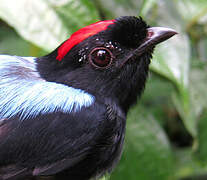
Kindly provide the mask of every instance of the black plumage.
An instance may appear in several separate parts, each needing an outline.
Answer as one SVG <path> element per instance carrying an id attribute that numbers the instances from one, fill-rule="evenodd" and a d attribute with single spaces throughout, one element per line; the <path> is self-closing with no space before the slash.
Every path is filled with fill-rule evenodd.
<path id="1" fill-rule="evenodd" d="M 0 107 L 0 113 L 2 118 L 0 126 L 0 180 L 6 180 L 27 179 L 36 176 L 54 176 L 58 179 L 88 180 L 92 177 L 99 177 L 112 170 L 120 159 L 124 140 L 126 117 L 128 110 L 136 101 L 143 91 L 148 74 L 150 61 L 154 47 L 158 43 L 167 39 L 176 34 L 174 30 L 166 29 L 155 32 L 140 18 L 126 16 L 114 20 L 107 28 L 88 37 L 70 49 L 60 62 L 57 59 L 59 47 L 51 53 L 45 56 L 39 58 L 35 58 L 35 63 L 38 76 L 21 74 L 17 77 L 25 77 L 28 75 L 27 81 L 38 79 L 38 82 L 49 82 L 70 87 L 78 94 L 80 90 L 85 92 L 94 97 L 95 100 L 89 105 L 83 105 L 80 97 L 77 101 L 75 95 L 70 113 L 64 108 L 56 107 L 52 110 L 47 111 L 40 107 L 41 111 L 37 114 L 22 119 L 22 115 L 27 111 L 27 105 L 24 111 L 15 112 L 10 116 L 6 117 Z M 42 92 L 47 94 L 47 88 Z M 24 66 L 22 70 L 28 70 Z M 82 105 L 78 108 L 78 103 Z"/>

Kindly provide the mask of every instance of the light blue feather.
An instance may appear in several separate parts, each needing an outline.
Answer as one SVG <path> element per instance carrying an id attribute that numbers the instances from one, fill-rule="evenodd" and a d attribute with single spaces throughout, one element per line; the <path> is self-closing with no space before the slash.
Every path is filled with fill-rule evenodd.
<path id="1" fill-rule="evenodd" d="M 0 55 L 0 119 L 10 118 L 18 114 L 23 119 L 34 117 L 41 114 L 45 114 L 60 111 L 65 113 L 76 112 L 80 111 L 82 107 L 88 107 L 94 103 L 95 99 L 92 95 L 82 90 L 71 87 L 53 82 L 47 82 L 41 78 L 36 70 L 35 58 L 31 57 L 23 57 L 4 55 Z"/>

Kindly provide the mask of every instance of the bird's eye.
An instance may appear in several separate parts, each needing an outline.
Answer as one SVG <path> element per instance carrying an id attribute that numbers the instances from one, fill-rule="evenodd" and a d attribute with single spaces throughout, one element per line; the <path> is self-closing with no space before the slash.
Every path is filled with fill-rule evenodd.
<path id="1" fill-rule="evenodd" d="M 96 48 L 91 51 L 89 55 L 89 60 L 91 64 L 97 68 L 103 68 L 110 67 L 108 66 L 112 63 L 113 57 L 113 55 L 111 51 L 106 48 L 100 47 L 101 48 Z"/>

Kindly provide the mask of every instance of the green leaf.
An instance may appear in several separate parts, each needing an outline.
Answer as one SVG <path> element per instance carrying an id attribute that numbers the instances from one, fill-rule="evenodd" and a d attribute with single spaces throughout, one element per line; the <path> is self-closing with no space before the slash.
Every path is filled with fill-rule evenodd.
<path id="1" fill-rule="evenodd" d="M 189 52 L 188 41 L 184 35 L 178 35 L 172 39 L 167 41 L 162 44 L 155 50 L 154 57 L 151 64 L 150 68 L 155 72 L 161 75 L 170 80 L 176 85 L 178 86 L 178 88 L 183 86 L 187 87 L 188 83 L 189 60 Z M 184 55 L 183 52 L 187 52 Z"/>
<path id="2" fill-rule="evenodd" d="M 191 67 L 191 72 L 189 78 L 189 87 L 182 93 L 182 96 L 177 95 L 179 94 L 174 94 L 173 96 L 173 100 L 175 105 L 181 116 L 186 127 L 193 136 L 196 137 L 200 132 L 197 128 L 198 119 L 199 119 L 203 112 L 203 110 L 207 108 L 207 103 L 206 105 L 207 99 L 207 95 L 206 91 L 207 87 L 207 78 L 206 73 L 207 65 L 206 65 L 202 63 L 202 69 L 193 67 L 192 69 Z"/>
<path id="3" fill-rule="evenodd" d="M 12 54 L 22 56 L 39 56 L 43 55 L 44 52 L 32 44 L 22 39 L 14 30 L 3 24 L 4 25 L 0 25 L 0 54 Z"/>
<path id="4" fill-rule="evenodd" d="M 103 9 L 107 18 L 117 18 L 117 17 L 126 15 L 128 16 L 130 15 L 135 16 L 139 14 L 140 9 L 142 1 L 138 0 L 99 0 L 101 8 Z"/>
<path id="5" fill-rule="evenodd" d="M 198 160 L 203 164 L 207 166 L 207 139 L 206 141 L 207 137 L 207 112 L 204 112 L 201 117 L 198 123 L 198 128 L 199 134 L 198 132 L 198 137 L 197 141 L 198 140 L 197 144 L 198 144 L 197 150 L 195 154 Z"/>
<path id="6" fill-rule="evenodd" d="M 62 43 L 63 41 L 67 39 L 70 34 L 76 29 L 84 26 L 88 24 L 97 20 L 98 16 L 95 9 L 92 4 L 84 0 L 80 1 L 72 0 L 62 0 L 58 1 L 50 0 L 37 0 L 33 1 L 23 0 L 9 0 L 11 1 L 4 0 L 0 0 L 0 17 L 16 29 L 16 30 L 21 36 L 42 48 L 48 51 L 52 50 Z M 74 28 L 67 29 L 69 26 Z M 63 14 L 65 18 L 63 20 Z M 60 14 L 62 15 L 60 18 Z"/>
<path id="7" fill-rule="evenodd" d="M 188 89 L 184 89 L 182 90 L 184 91 L 180 90 L 181 93 L 173 93 L 172 98 L 172 100 L 183 122 L 185 126 L 185 127 L 191 135 L 191 136 L 196 137 L 197 133 L 197 127 L 196 120 L 197 122 L 196 116 L 194 112 L 191 107 L 191 101 L 189 91 Z"/>
<path id="8" fill-rule="evenodd" d="M 173 176 L 173 157 L 169 143 L 167 137 L 158 123 L 148 112 L 143 109 L 136 106 L 130 112 L 127 119 L 127 127 L 125 149 L 121 161 L 121 162 L 115 172 L 111 175 L 111 180 L 119 179 L 117 180 L 127 180 L 125 179 L 131 180 L 140 179 L 149 180 L 154 179 L 165 180 Z"/>
<path id="9" fill-rule="evenodd" d="M 157 4 L 157 1 L 155 0 L 143 0 L 140 10 L 139 15 L 142 16 L 147 16 L 147 15 L 153 7 L 153 6 Z"/>
<path id="10" fill-rule="evenodd" d="M 207 166 L 207 140 L 206 142 L 207 136 L 207 109 L 207 95 L 206 91 L 207 87 L 207 77 L 206 75 L 207 63 L 202 63 L 202 67 L 197 67 L 192 69 L 192 72 L 190 78 L 191 83 L 190 87 L 191 97 L 191 111 L 195 114 L 197 119 L 199 119 L 196 121 L 197 127 L 197 137 L 195 143 L 196 144 L 195 148 L 196 152 L 196 156 L 200 161 L 201 162 Z"/>
<path id="11" fill-rule="evenodd" d="M 178 11 L 181 15 L 184 21 L 190 23 L 194 23 L 198 22 L 202 23 L 207 22 L 207 5 L 206 0 L 185 0 L 179 1 L 181 0 L 176 0 L 177 9 Z"/>
<path id="12" fill-rule="evenodd" d="M 199 175 L 206 174 L 207 174 L 207 166 L 204 166 L 200 164 L 200 162 L 195 159 L 192 152 L 191 148 L 184 148 L 180 149 L 175 149 L 176 163 L 175 167 L 176 167 L 175 173 L 176 179 L 180 179 L 185 178 L 191 180 L 197 180 L 202 179 L 204 178 L 199 178 Z"/>
<path id="13" fill-rule="evenodd" d="M 70 34 L 71 34 L 75 31 L 87 25 L 95 22 L 99 20 L 98 12 L 97 11 L 94 6 L 90 1 L 84 0 L 78 0 L 80 1 L 72 0 L 68 0 L 63 3 L 61 3 L 58 1 L 50 0 L 46 0 L 50 2 L 50 6 L 55 10 Z"/>
<path id="14" fill-rule="evenodd" d="M 162 26 L 167 27 L 174 28 L 179 34 L 168 40 L 157 47 L 155 51 L 153 60 L 151 64 L 151 69 L 157 73 L 165 77 L 173 82 L 176 86 L 181 87 L 183 86 L 186 87 L 188 86 L 189 64 L 190 54 L 190 50 L 189 41 L 183 30 L 182 24 L 182 20 L 178 17 L 176 20 L 175 17 L 176 15 L 174 14 L 176 6 L 168 0 L 169 1 L 161 1 L 163 2 L 157 5 L 159 5 L 158 9 L 160 8 L 164 9 L 162 11 L 158 11 L 156 17 L 155 21 L 157 26 Z"/>
<path id="15" fill-rule="evenodd" d="M 98 180 L 109 180 L 110 178 L 110 176 L 109 175 L 105 175 L 105 176 Z"/>
<path id="16" fill-rule="evenodd" d="M 0 54 L 13 54 L 17 55 L 28 56 L 29 54 L 29 43 L 28 43 L 24 41 L 14 32 L 9 28 L 8 27 L 0 26 Z"/>
<path id="17" fill-rule="evenodd" d="M 198 119 L 202 114 L 204 107 L 206 110 L 207 106 L 207 95 L 206 91 L 207 87 L 207 78 L 206 73 L 207 67 L 207 63 L 202 63 L 202 68 L 195 68 L 195 67 L 191 69 L 190 79 L 189 92 L 190 90 L 191 100 L 191 109 L 195 114 Z"/>
<path id="18" fill-rule="evenodd" d="M 157 10 L 154 20 L 156 22 L 156 26 L 160 26 L 169 27 L 175 29 L 179 34 L 170 39 L 158 46 L 155 50 L 154 57 L 150 66 L 151 70 L 171 81 L 176 86 L 177 91 L 174 97 L 173 95 L 173 100 L 178 111 L 185 125 L 185 126 L 194 137 L 196 133 L 196 122 L 195 124 L 196 119 L 193 118 L 196 116 L 190 116 L 191 112 L 190 103 L 190 92 L 188 91 L 189 83 L 189 77 L 190 55 L 190 43 L 188 37 L 187 37 L 183 28 L 183 23 L 184 23 L 182 19 L 176 11 L 176 5 L 172 1 L 168 0 L 158 4 L 158 9 L 162 9 L 162 11 Z M 191 120 L 185 118 L 187 113 L 189 115 L 186 117 L 191 117 Z M 150 14 L 148 18 L 151 18 Z"/>

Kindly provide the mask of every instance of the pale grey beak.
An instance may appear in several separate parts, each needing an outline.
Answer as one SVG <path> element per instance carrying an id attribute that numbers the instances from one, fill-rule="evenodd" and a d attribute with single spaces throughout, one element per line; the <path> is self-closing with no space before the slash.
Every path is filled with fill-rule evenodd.
<path id="1" fill-rule="evenodd" d="M 174 30 L 169 28 L 161 27 L 151 27 L 147 29 L 147 35 L 145 39 L 143 41 L 139 46 L 137 49 L 136 49 L 131 53 L 127 55 L 128 56 L 123 59 L 125 59 L 123 63 L 122 61 L 121 67 L 122 66 L 132 57 L 135 56 L 141 56 L 141 55 L 149 50 L 153 49 L 154 46 L 170 38 L 176 34 L 179 34 Z"/>
<path id="2" fill-rule="evenodd" d="M 136 50 L 136 54 L 138 55 L 143 52 L 152 47 L 170 38 L 176 34 L 179 34 L 174 30 L 169 28 L 161 27 L 152 27 L 147 29 L 147 36 L 143 42 Z"/>

